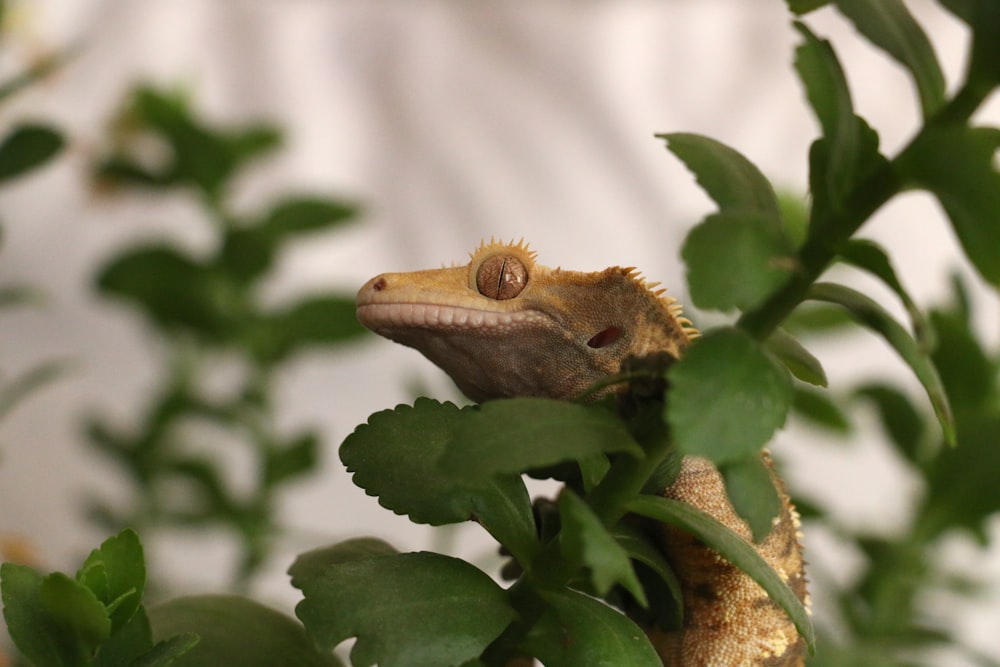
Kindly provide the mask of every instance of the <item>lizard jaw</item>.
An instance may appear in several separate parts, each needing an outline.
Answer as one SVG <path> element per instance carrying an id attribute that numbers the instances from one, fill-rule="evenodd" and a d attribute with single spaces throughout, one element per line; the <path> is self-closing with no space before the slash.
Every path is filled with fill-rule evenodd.
<path id="1" fill-rule="evenodd" d="M 358 319 L 364 326 L 380 334 L 392 337 L 392 333 L 404 329 L 424 329 L 434 331 L 461 330 L 467 329 L 490 330 L 500 333 L 522 324 L 544 317 L 534 311 L 499 312 L 460 306 L 426 303 L 386 302 L 384 303 L 359 303 L 356 310 Z"/>

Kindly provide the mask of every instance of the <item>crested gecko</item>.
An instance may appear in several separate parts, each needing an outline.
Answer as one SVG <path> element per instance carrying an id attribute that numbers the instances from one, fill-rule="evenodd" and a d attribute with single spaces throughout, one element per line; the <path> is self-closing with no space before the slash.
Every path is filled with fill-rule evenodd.
<path id="1" fill-rule="evenodd" d="M 504 397 L 526 396 L 573 399 L 606 375 L 617 373 L 625 359 L 659 353 L 678 359 L 697 333 L 680 311 L 680 306 L 630 268 L 613 267 L 592 274 L 540 266 L 524 242 L 505 244 L 493 241 L 481 244 L 467 265 L 407 273 L 384 273 L 369 280 L 357 294 L 357 317 L 364 326 L 391 340 L 416 349 L 446 372 L 465 395 L 477 402 Z M 692 536 L 667 524 L 659 529 L 659 544 L 682 584 L 684 624 L 678 631 L 644 628 L 665 666 L 672 667 L 792 667 L 804 665 L 804 643 L 785 614 L 751 578 Z M 752 532 L 729 504 L 721 474 L 708 460 L 685 456 L 676 479 L 662 494 L 700 508 L 749 541 Z M 783 503 L 770 535 L 754 547 L 804 602 L 808 601 L 797 515 L 765 455 L 765 459 Z"/>

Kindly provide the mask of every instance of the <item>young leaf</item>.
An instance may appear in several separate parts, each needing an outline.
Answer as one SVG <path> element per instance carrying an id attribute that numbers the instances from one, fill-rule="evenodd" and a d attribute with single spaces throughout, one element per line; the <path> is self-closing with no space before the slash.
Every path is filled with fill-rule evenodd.
<path id="1" fill-rule="evenodd" d="M 354 667 L 391 667 L 431 665 L 444 667 L 463 664 L 478 657 L 516 616 L 507 603 L 506 593 L 485 574 L 462 560 L 431 553 L 422 552 L 368 558 L 330 565 L 319 578 L 306 583 L 303 589 L 305 599 L 296 606 L 296 613 L 320 649 L 328 651 L 349 637 L 358 637 L 350 655 Z"/>
<path id="2" fill-rule="evenodd" d="M 911 463 L 920 465 L 921 446 L 924 442 L 926 427 L 923 419 L 907 396 L 894 387 L 883 384 L 865 384 L 854 391 L 856 397 L 870 400 L 875 405 L 885 431 L 896 448 Z"/>
<path id="3" fill-rule="evenodd" d="M 683 620 L 683 599 L 681 585 L 676 575 L 659 547 L 651 541 L 651 537 L 644 532 L 626 523 L 619 523 L 610 530 L 614 538 L 631 559 L 644 565 L 665 584 L 666 588 L 669 592 L 672 603 L 672 607 L 669 611 L 670 618 L 675 619 L 679 625 Z"/>
<path id="4" fill-rule="evenodd" d="M 808 389 L 800 386 L 795 388 L 793 403 L 793 410 L 800 415 L 814 424 L 830 430 L 838 434 L 845 435 L 849 433 L 851 429 L 850 421 L 837 402 L 829 399 L 825 392 Z"/>
<path id="5" fill-rule="evenodd" d="M 128 664 L 131 667 L 167 667 L 176 663 L 179 658 L 190 651 L 200 641 L 200 637 L 193 633 L 183 633 L 158 642 L 148 651 Z M 341 667 L 338 662 L 333 662 L 330 667 Z M 183 667 L 182 664 L 176 667 Z"/>
<path id="6" fill-rule="evenodd" d="M 685 454 L 705 457 L 717 463 L 739 460 L 758 453 L 784 421 L 792 399 L 791 384 L 786 370 L 769 355 L 748 335 L 734 328 L 720 328 L 708 332 L 669 370 L 668 377 L 671 386 L 666 415 L 679 449 Z"/>
<path id="7" fill-rule="evenodd" d="M 662 667 L 662 663 L 642 630 L 625 616 L 597 600 L 573 591 L 547 592 L 541 594 L 550 608 L 535 625 L 519 647 L 527 653 L 537 658 L 547 667 L 577 667 L 583 665 L 596 665 L 640 667 Z"/>
<path id="8" fill-rule="evenodd" d="M 152 633 L 144 609 L 140 606 L 125 625 L 114 632 L 107 640 L 102 643 L 95 659 L 90 667 L 118 667 L 125 665 L 132 667 L 137 659 L 153 649 Z"/>
<path id="9" fill-rule="evenodd" d="M 734 309 L 749 310 L 760 303 L 785 281 L 797 265 L 792 246 L 782 227 L 775 225 L 773 220 L 758 212 L 739 210 L 722 212 L 708 217 L 690 231 L 685 240 L 681 253 L 687 267 L 687 275 L 692 300 L 699 308 L 726 311 Z"/>
<path id="10" fill-rule="evenodd" d="M 301 625 L 288 616 L 249 599 L 231 595 L 198 595 L 173 599 L 149 609 L 148 614 L 154 639 L 159 642 L 173 640 L 191 648 L 175 663 L 179 667 L 214 667 L 220 665 L 238 665 L 246 667 L 269 667 L 275 665 L 294 665 L 304 667 L 339 667 L 342 663 L 331 655 L 317 651 Z M 197 636 L 197 645 L 190 647 L 191 638 Z"/>
<path id="11" fill-rule="evenodd" d="M 44 613 L 58 631 L 50 640 L 54 643 L 65 665 L 85 664 L 98 648 L 111 634 L 111 623 L 106 608 L 90 589 L 62 573 L 55 572 L 43 578 L 38 586 L 38 598 Z"/>
<path id="12" fill-rule="evenodd" d="M 840 248 L 838 253 L 841 259 L 850 264 L 867 271 L 879 278 L 894 291 L 904 306 L 910 318 L 916 340 L 924 347 L 929 348 L 933 346 L 932 333 L 924 316 L 898 278 L 887 252 L 875 242 L 865 239 L 850 239 Z"/>
<path id="13" fill-rule="evenodd" d="M 996 286 L 1000 286 L 1000 173 L 994 163 L 995 155 L 1000 145 L 1000 129 L 950 125 L 927 127 L 897 161 L 901 176 L 931 191 L 937 198 L 947 214 L 967 256 L 985 280 Z"/>
<path id="14" fill-rule="evenodd" d="M 137 534 L 132 529 L 127 529 L 103 542 L 99 548 L 92 551 L 77 576 L 77 580 L 88 586 L 108 609 L 112 624 L 112 632 L 116 632 L 128 622 L 140 606 L 145 584 L 146 574 L 143 550 Z M 90 584 L 95 575 L 100 579 L 100 588 Z"/>
<path id="15" fill-rule="evenodd" d="M 288 571 L 293 586 L 300 589 L 321 576 L 327 567 L 334 564 L 378 556 L 391 555 L 399 552 L 389 544 L 377 538 L 367 537 L 360 537 L 346 540 L 330 546 L 319 548 L 300 554 Z"/>
<path id="16" fill-rule="evenodd" d="M 821 127 L 823 138 L 814 142 L 810 149 L 810 188 L 813 199 L 812 221 L 820 220 L 831 211 L 839 210 L 844 198 L 860 176 L 885 159 L 878 154 L 878 135 L 859 117 L 854 114 L 853 105 L 847 81 L 836 55 L 829 43 L 816 37 L 804 24 L 796 23 L 795 27 L 805 39 L 796 50 L 795 67 L 805 88 L 807 97 Z M 811 233 L 823 232 L 817 227 Z"/>
<path id="17" fill-rule="evenodd" d="M 780 360 L 791 373 L 800 380 L 816 386 L 827 387 L 827 378 L 824 370 L 818 359 L 814 356 L 796 339 L 782 329 L 776 329 L 764 343 L 766 350 Z"/>
<path id="18" fill-rule="evenodd" d="M 480 478 L 504 474 L 518 474 L 528 470 L 550 466 L 566 461 L 585 459 L 603 453 L 621 452 L 640 459 L 644 454 L 620 418 L 603 407 L 541 398 L 514 398 L 489 401 L 461 421 L 440 462 L 441 469 L 451 475 L 464 478 Z"/>
<path id="19" fill-rule="evenodd" d="M 718 206 L 720 212 L 739 211 L 759 213 L 766 220 L 771 221 L 776 229 L 781 227 L 780 209 L 772 185 L 755 165 L 737 151 L 709 137 L 685 133 L 655 135 L 665 141 L 668 149 L 676 155 L 695 176 L 697 181 Z"/>
<path id="20" fill-rule="evenodd" d="M 564 555 L 569 559 L 580 559 L 589 570 L 595 592 L 603 598 L 615 584 L 621 584 L 644 607 L 648 606 L 648 602 L 627 554 L 602 524 L 600 520 L 578 496 L 569 489 L 564 489 L 560 494 L 558 503 L 562 520 L 562 538 L 561 545 Z"/>
<path id="21" fill-rule="evenodd" d="M 10 131 L 0 144 L 0 183 L 21 175 L 45 163 L 61 150 L 64 144 L 64 140 L 60 133 L 48 126 L 33 124 L 22 124 Z"/>
<path id="22" fill-rule="evenodd" d="M 939 373 L 951 406 L 955 413 L 956 422 L 960 424 L 968 418 L 973 418 L 989 410 L 989 406 L 997 397 L 997 384 L 1000 376 L 997 362 L 990 359 L 967 320 L 958 315 L 933 310 L 930 319 L 936 335 L 936 345 L 932 353 L 932 358 Z"/>
<path id="23" fill-rule="evenodd" d="M 858 321 L 881 335 L 910 367 L 926 391 L 933 407 L 946 441 L 951 444 L 955 443 L 954 421 L 942 382 L 927 352 L 920 347 L 901 325 L 879 305 L 868 297 L 848 287 L 829 283 L 815 283 L 810 291 L 809 298 L 838 304 L 843 307 Z"/>
<path id="24" fill-rule="evenodd" d="M 884 50 L 908 70 L 912 76 L 920 98 L 924 119 L 930 118 L 945 102 L 945 80 L 931 44 L 926 35 L 901 0 L 835 0 L 840 12 L 849 18 L 860 32 L 873 43 Z"/>
<path id="25" fill-rule="evenodd" d="M 685 503 L 657 496 L 643 495 L 628 502 L 627 509 L 631 512 L 681 528 L 695 536 L 746 573 L 763 588 L 774 602 L 784 609 L 809 647 L 810 653 L 815 647 L 815 636 L 810 619 L 805 607 L 790 588 L 753 548 L 750 544 L 707 514 Z"/>
<path id="26" fill-rule="evenodd" d="M 530 563 L 537 545 L 536 532 L 528 493 L 516 471 L 493 475 L 452 475 L 442 471 L 438 464 L 439 458 L 453 456 L 453 442 L 464 442 L 455 437 L 475 408 L 461 410 L 454 405 L 421 398 L 412 407 L 403 406 L 373 414 L 366 425 L 361 425 L 345 440 L 340 449 L 340 459 L 354 475 L 353 482 L 371 495 L 377 496 L 381 505 L 397 513 L 408 515 L 413 521 L 435 525 L 466 521 L 474 518 L 524 564 Z"/>

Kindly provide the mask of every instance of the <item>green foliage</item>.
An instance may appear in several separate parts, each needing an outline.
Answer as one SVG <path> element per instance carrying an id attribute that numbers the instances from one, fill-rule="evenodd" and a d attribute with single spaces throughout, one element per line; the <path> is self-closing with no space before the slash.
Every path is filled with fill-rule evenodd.
<path id="1" fill-rule="evenodd" d="M 196 115 L 183 95 L 141 86 L 132 93 L 118 117 L 115 143 L 94 169 L 103 188 L 143 188 L 164 194 L 180 191 L 194 196 L 202 205 L 216 243 L 210 252 L 198 255 L 166 241 L 128 247 L 106 261 L 95 279 L 99 292 L 136 310 L 162 342 L 166 357 L 160 386 L 132 428 L 118 427 L 98 417 L 90 417 L 85 429 L 91 443 L 129 474 L 137 500 L 127 512 L 95 502 L 91 513 L 110 526 L 130 525 L 145 530 L 164 525 L 227 525 L 240 539 L 243 555 L 234 577 L 241 584 L 265 561 L 277 529 L 274 504 L 277 490 L 309 473 L 316 465 L 320 450 L 320 436 L 310 431 L 285 434 L 278 431 L 272 409 L 273 378 L 283 363 L 310 349 L 341 345 L 363 332 L 355 320 L 353 298 L 345 294 L 319 293 L 277 306 L 263 304 L 260 289 L 287 246 L 307 235 L 335 230 L 358 213 L 354 205 L 313 194 L 286 194 L 250 213 L 232 211 L 228 196 L 240 175 L 279 146 L 281 134 L 268 124 L 233 129 L 216 127 Z M 224 469 L 205 452 L 190 453 L 190 425 L 202 422 L 222 430 L 242 443 L 259 472 L 250 494 L 230 489 Z M 243 375 L 229 391 L 210 390 L 205 386 L 218 358 L 243 367 Z M 180 508 L 170 504 L 161 489 L 180 481 L 192 491 L 190 501 Z M 140 152 L 150 139 L 167 148 L 156 163 Z"/>
<path id="2" fill-rule="evenodd" d="M 780 202 L 771 184 L 747 158 L 711 138 L 679 133 L 660 135 L 719 208 L 692 229 L 682 248 L 692 298 L 700 308 L 741 312 L 736 324 L 709 330 L 673 365 L 638 359 L 599 387 L 624 385 L 622 401 L 575 404 L 534 398 L 506 399 L 461 409 L 425 399 L 374 415 L 346 439 L 340 453 L 356 483 L 397 513 L 435 524 L 477 519 L 515 559 L 503 571 L 518 580 L 496 597 L 518 615 L 505 629 L 483 623 L 464 626 L 468 637 L 494 638 L 481 654 L 452 655 L 445 663 L 499 665 L 518 655 L 532 655 L 547 664 L 660 664 L 629 616 L 669 629 L 681 623 L 680 585 L 655 540 L 633 526 L 636 515 L 682 528 L 698 537 L 756 580 L 787 611 L 812 650 L 815 634 L 802 603 L 748 542 L 695 508 L 657 495 L 676 473 L 681 455 L 705 456 L 719 467 L 731 502 L 760 541 L 768 532 L 781 505 L 770 475 L 758 454 L 792 411 L 837 434 L 858 434 L 844 400 L 813 389 L 827 386 L 826 372 L 805 343 L 817 331 L 843 331 L 857 323 L 884 339 L 912 371 L 928 396 L 932 419 L 905 393 L 886 385 L 865 385 L 850 394 L 874 406 L 894 447 L 925 482 L 927 493 L 915 512 L 913 530 L 899 541 L 844 533 L 868 559 L 868 570 L 856 584 L 836 592 L 853 645 L 828 640 L 809 664 L 909 664 L 903 649 L 952 641 L 946 632 L 921 625 L 918 597 L 934 572 L 930 550 L 951 529 L 969 530 L 984 540 L 984 522 L 999 511 L 991 481 L 1000 473 L 998 452 L 988 444 L 999 427 L 996 356 L 983 352 L 969 326 L 968 302 L 954 311 L 922 312 L 895 271 L 889 250 L 855 236 L 875 211 L 906 188 L 923 187 L 938 197 L 979 275 L 996 284 L 998 233 L 996 130 L 969 127 L 969 118 L 999 82 L 985 36 L 996 34 L 993 5 L 975 0 L 945 3 L 973 27 L 972 65 L 951 98 L 928 36 L 900 0 L 788 1 L 799 17 L 830 3 L 912 78 L 923 120 L 911 143 L 893 158 L 880 153 L 878 133 L 855 113 L 848 80 L 832 45 L 799 21 L 795 67 L 821 131 L 809 152 L 810 207 Z M 365 588 L 362 608 L 355 612 L 341 595 L 348 584 L 339 545 L 308 557 L 309 580 L 326 584 L 309 589 L 299 612 L 309 630 L 331 646 L 350 636 L 363 637 L 365 650 L 351 657 L 359 666 L 404 654 L 399 637 L 376 633 L 373 620 L 397 600 L 377 582 Z M 907 311 L 909 327 L 897 321 L 881 303 L 843 285 L 817 281 L 837 261 L 874 276 L 886 285 Z M 527 473 L 566 482 L 557 502 L 536 498 L 532 528 L 518 476 Z M 382 543 L 365 543 L 361 553 L 346 560 L 369 578 L 376 564 L 396 568 L 404 559 Z M 802 503 L 812 519 L 832 521 L 824 507 Z M 421 628 L 423 608 L 393 622 Z M 407 579 L 407 591 L 424 585 Z"/>
<path id="3" fill-rule="evenodd" d="M 56 572 L 44 576 L 27 566 L 4 563 L 0 569 L 0 587 L 4 606 L 3 613 L 10 636 L 24 656 L 38 667 L 67 667 L 139 664 L 158 667 L 171 664 L 199 641 L 196 635 L 177 633 L 154 643 L 151 627 L 141 602 L 145 581 L 145 567 L 142 547 L 134 531 L 127 530 L 107 540 L 92 552 L 75 578 Z"/>
<path id="4" fill-rule="evenodd" d="M 44 576 L 27 566 L 4 563 L 0 569 L 4 618 L 11 638 L 26 659 L 36 667 L 168 667 L 212 667 L 222 664 L 237 664 L 252 667 L 291 665 L 307 667 L 336 666 L 342 664 L 332 656 L 316 651 L 301 625 L 293 619 L 253 601 L 233 596 L 211 595 L 177 598 L 147 609 L 143 603 L 146 569 L 142 546 L 134 530 L 126 530 L 110 538 L 90 554 L 75 577 L 56 572 Z"/>

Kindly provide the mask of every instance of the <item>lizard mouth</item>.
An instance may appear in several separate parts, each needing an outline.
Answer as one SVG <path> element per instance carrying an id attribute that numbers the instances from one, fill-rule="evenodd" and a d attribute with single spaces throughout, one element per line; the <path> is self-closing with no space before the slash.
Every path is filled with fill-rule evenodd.
<path id="1" fill-rule="evenodd" d="M 357 317 L 362 325 L 379 333 L 397 331 L 404 329 L 416 329 L 451 330 L 481 329 L 501 330 L 540 318 L 540 314 L 534 311 L 500 312 L 460 306 L 423 303 L 391 302 L 387 303 L 360 303 L 357 307 Z"/>

